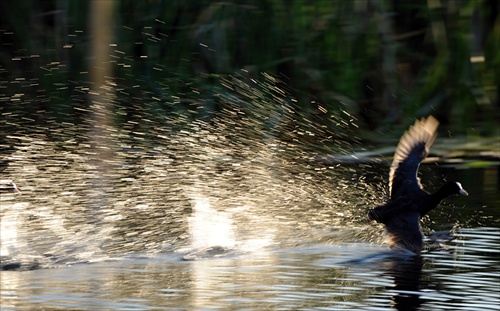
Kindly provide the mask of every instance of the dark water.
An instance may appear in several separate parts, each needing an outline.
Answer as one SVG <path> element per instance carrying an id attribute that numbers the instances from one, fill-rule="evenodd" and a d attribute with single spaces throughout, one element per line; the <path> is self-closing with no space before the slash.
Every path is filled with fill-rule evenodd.
<path id="1" fill-rule="evenodd" d="M 1 199 L 1 238 L 2 264 L 19 265 L 17 271 L 1 271 L 1 310 L 55 309 L 136 310 L 440 310 L 500 310 L 500 235 L 498 185 L 499 167 L 493 162 L 476 169 L 444 164 L 422 166 L 422 182 L 431 190 L 445 179 L 460 180 L 471 196 L 449 198 L 422 223 L 428 236 L 434 231 L 452 230 L 452 234 L 428 242 L 422 258 L 388 252 L 383 242 L 382 228 L 366 220 L 366 210 L 384 201 L 386 193 L 387 164 L 339 163 L 316 163 L 314 156 L 292 142 L 284 143 L 265 139 L 253 144 L 238 137 L 227 136 L 199 124 L 190 130 L 167 135 L 162 142 L 151 146 L 130 143 L 131 136 L 118 132 L 113 135 L 116 148 L 108 170 L 104 175 L 93 160 L 90 146 L 71 135 L 50 138 L 43 134 L 9 136 L 15 143 L 2 177 L 16 180 L 23 194 L 2 194 Z"/>

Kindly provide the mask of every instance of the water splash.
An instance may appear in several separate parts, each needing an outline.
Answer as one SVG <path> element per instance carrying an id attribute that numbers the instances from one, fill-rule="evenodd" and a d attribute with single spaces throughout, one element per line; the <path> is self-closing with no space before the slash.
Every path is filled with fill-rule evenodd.
<path id="1" fill-rule="evenodd" d="M 216 211 L 211 205 L 209 197 L 195 196 L 192 200 L 194 205 L 192 217 L 190 216 L 188 221 L 191 238 L 191 247 L 195 249 L 218 246 L 226 248 L 234 248 L 236 245 L 236 240 L 233 225 L 233 221 L 228 213 Z"/>
<path id="2" fill-rule="evenodd" d="M 97 227 L 89 225 L 80 225 L 77 230 L 72 230 L 66 227 L 67 220 L 63 217 L 54 213 L 52 209 L 41 207 L 37 208 L 26 202 L 21 202 L 10 204 L 2 202 L 0 212 L 0 256 L 2 260 L 2 269 L 9 270 L 28 270 L 47 267 L 49 268 L 61 265 L 69 265 L 78 263 L 102 261 L 111 258 L 103 252 L 101 246 L 104 238 L 110 235 L 113 228 L 108 226 Z M 36 226 L 29 222 L 36 218 Z"/>
<path id="3" fill-rule="evenodd" d="M 7 204 L 4 202 L 2 202 L 0 210 L 2 213 L 2 217 L 0 217 L 0 256 L 11 256 L 16 253 L 16 245 L 19 246 L 21 245 L 19 229 L 20 223 L 22 221 L 22 217 L 19 216 L 25 208 L 26 203 L 21 203 Z"/>

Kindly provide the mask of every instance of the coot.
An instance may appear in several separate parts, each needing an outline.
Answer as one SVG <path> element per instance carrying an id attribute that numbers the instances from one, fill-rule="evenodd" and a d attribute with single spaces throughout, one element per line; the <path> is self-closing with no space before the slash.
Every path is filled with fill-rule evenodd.
<path id="1" fill-rule="evenodd" d="M 443 185 L 437 192 L 430 194 L 423 190 L 417 175 L 418 167 L 428 154 L 429 150 L 437 135 L 436 131 L 439 123 L 433 116 L 416 121 L 404 134 L 400 140 L 395 153 L 389 176 L 390 198 L 386 204 L 376 207 L 368 212 L 369 218 L 385 225 L 387 240 L 391 248 L 404 248 L 416 253 L 420 253 L 423 243 L 419 223 L 419 219 L 436 207 L 446 197 L 455 194 L 468 195 L 459 182 L 449 182 Z"/>

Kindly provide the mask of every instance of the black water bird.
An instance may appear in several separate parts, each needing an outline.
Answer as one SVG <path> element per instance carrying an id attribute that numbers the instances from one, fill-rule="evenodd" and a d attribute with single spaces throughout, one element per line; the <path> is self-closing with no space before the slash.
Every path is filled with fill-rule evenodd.
<path id="1" fill-rule="evenodd" d="M 369 218 L 385 225 L 388 243 L 392 249 L 403 248 L 419 254 L 423 246 L 423 238 L 419 224 L 419 219 L 438 206 L 441 201 L 448 196 L 455 194 L 468 195 L 459 182 L 447 182 L 436 193 L 430 194 L 423 190 L 417 175 L 419 165 L 428 155 L 429 149 L 436 138 L 439 122 L 432 116 L 417 121 L 402 136 L 396 149 L 389 176 L 390 198 L 387 203 L 369 210 L 368 214 Z"/>

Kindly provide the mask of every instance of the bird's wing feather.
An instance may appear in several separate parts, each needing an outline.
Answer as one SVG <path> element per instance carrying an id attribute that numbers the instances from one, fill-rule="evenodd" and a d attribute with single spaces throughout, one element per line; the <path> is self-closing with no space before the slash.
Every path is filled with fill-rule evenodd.
<path id="1" fill-rule="evenodd" d="M 391 199 L 394 199 L 402 188 L 413 189 L 421 189 L 420 183 L 417 177 L 417 173 L 419 165 L 427 156 L 430 148 L 436 138 L 439 123 L 432 115 L 427 118 L 423 118 L 419 120 L 404 133 L 398 144 L 390 170 L 389 181 Z"/>

